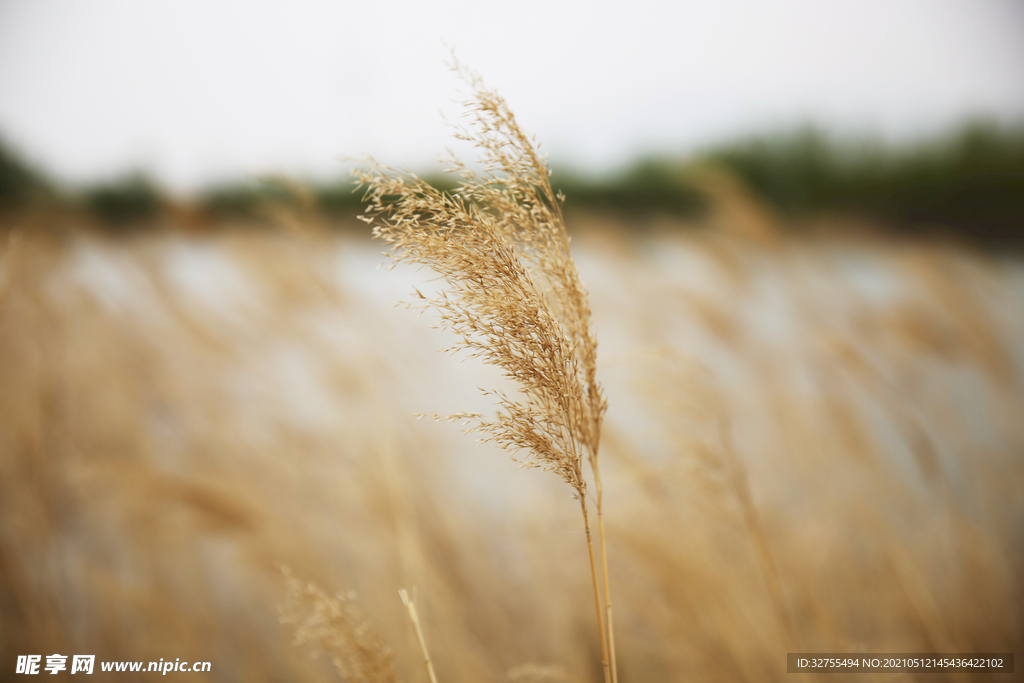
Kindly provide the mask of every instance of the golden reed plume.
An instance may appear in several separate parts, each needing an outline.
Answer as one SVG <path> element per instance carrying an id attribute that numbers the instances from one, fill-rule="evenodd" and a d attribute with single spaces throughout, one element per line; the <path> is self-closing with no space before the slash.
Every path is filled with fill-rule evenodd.
<path id="1" fill-rule="evenodd" d="M 525 453 L 522 465 L 556 472 L 571 488 L 581 507 L 588 547 L 605 677 L 611 683 L 617 682 L 598 452 L 606 402 L 596 376 L 596 339 L 592 331 L 588 297 L 572 257 L 562 212 L 563 197 L 552 190 L 547 159 L 539 154 L 536 141 L 521 129 L 503 98 L 455 60 L 452 66 L 472 89 L 467 126 L 456 130 L 455 138 L 472 143 L 480 153 L 481 173 L 451 156 L 448 168 L 462 179 L 455 191 L 444 192 L 409 172 L 398 172 L 375 163 L 354 172 L 357 183 L 366 188 L 364 220 L 373 226 L 373 235 L 388 243 L 392 260 L 430 267 L 446 282 L 434 297 L 417 292 L 420 304 L 439 313 L 441 327 L 453 331 L 459 339 L 454 348 L 495 366 L 519 387 L 521 393 L 511 397 L 498 390 L 484 392 L 497 400 L 495 414 L 459 413 L 444 419 L 467 423 L 468 430 L 514 454 Z M 598 524 L 600 571 L 594 553 L 583 460 L 591 465 Z"/>

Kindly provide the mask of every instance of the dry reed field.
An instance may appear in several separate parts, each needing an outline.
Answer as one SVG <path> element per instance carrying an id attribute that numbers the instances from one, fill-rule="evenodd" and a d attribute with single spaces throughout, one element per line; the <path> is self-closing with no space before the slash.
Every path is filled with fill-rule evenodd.
<path id="1" fill-rule="evenodd" d="M 470 681 L 567 682 L 774 681 L 786 679 L 786 652 L 1024 652 L 1024 263 L 950 243 L 898 242 L 827 225 L 794 232 L 728 177 L 707 176 L 715 208 L 703 223 L 684 229 L 654 221 L 642 233 L 603 215 L 567 214 L 572 254 L 561 237 L 561 201 L 546 191 L 543 162 L 494 142 L 497 181 L 478 176 L 463 202 L 380 169 L 362 172 L 378 200 L 376 226 L 400 256 L 448 275 L 449 283 L 405 263 L 379 270 L 385 242 L 323 228 L 314 214 L 283 215 L 279 231 L 230 224 L 205 234 L 165 231 L 120 238 L 7 226 L 0 259 L 0 657 L 6 668 L 21 654 L 95 654 L 98 660 L 205 660 L 211 673 L 170 673 L 172 677 L 232 681 Z M 501 103 L 478 92 L 485 141 L 518 134 Z M 856 680 L 1011 680 L 1008 674 L 850 674 Z M 416 414 L 460 415 L 478 429 L 474 436 Z M 394 302 L 433 300 L 421 317 Z M 155 674 L 97 673 L 98 679 L 131 680 Z M 478 358 L 436 352 L 460 344 Z M 502 446 L 523 446 L 514 462 Z M 592 478 L 600 450 L 601 486 Z"/>

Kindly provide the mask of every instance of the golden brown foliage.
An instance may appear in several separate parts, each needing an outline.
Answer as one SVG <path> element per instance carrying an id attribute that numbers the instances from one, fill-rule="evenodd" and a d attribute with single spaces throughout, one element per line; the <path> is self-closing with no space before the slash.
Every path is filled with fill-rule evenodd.
<path id="1" fill-rule="evenodd" d="M 374 271 L 376 249 L 354 240 L 229 232 L 215 238 L 152 237 L 128 243 L 29 236 L 1 256 L 6 288 L 0 319 L 0 644 L 4 667 L 18 654 L 95 653 L 99 659 L 147 660 L 170 656 L 214 662 L 209 680 L 330 681 L 334 669 L 290 646 L 294 632 L 277 624 L 282 562 L 332 592 L 352 588 L 404 681 L 426 680 L 397 587 L 418 585 L 420 617 L 441 682 L 499 681 L 531 661 L 561 668 L 570 683 L 599 680 L 592 596 L 580 583 L 578 516 L 558 498 L 565 485 L 554 477 L 518 477 L 503 458 L 482 457 L 452 430 L 408 417 L 417 410 L 470 402 L 483 369 L 435 355 L 436 338 L 387 304 L 407 286 Z M 716 232 L 638 237 L 610 228 L 580 235 L 573 246 L 588 281 L 605 359 L 599 370 L 613 400 L 603 427 L 602 457 L 615 514 L 608 518 L 622 680 L 784 681 L 787 612 L 800 645 L 810 651 L 1020 651 L 1024 636 L 1021 535 L 1024 386 L 1019 373 L 1021 267 L 942 246 L 909 248 L 871 240 L 783 239 L 771 249 Z M 729 418 L 732 452 L 726 452 L 719 426 Z"/>
<path id="2" fill-rule="evenodd" d="M 408 416 L 424 409 L 486 411 L 470 387 L 497 382 L 486 366 L 454 363 L 432 352 L 437 339 L 388 303 L 417 280 L 409 273 L 375 274 L 376 248 L 349 235 L 274 233 L 229 226 L 205 236 L 150 234 L 123 241 L 25 228 L 18 240 L 0 240 L 0 667 L 13 667 L 17 654 L 96 654 L 98 660 L 211 660 L 210 681 L 321 683 L 338 678 L 332 664 L 291 646 L 295 630 L 280 625 L 275 607 L 285 600 L 280 564 L 324 587 L 322 597 L 352 588 L 371 628 L 392 651 L 397 679 L 424 682 L 424 662 L 395 589 L 419 586 L 418 615 L 442 683 L 508 680 L 583 683 L 601 679 L 592 591 L 580 583 L 578 513 L 565 504 L 564 484 L 554 476 L 516 477 L 506 458 L 483 457 L 453 430 Z M 637 233 L 604 217 L 569 215 L 575 259 L 587 281 L 601 353 L 600 377 L 613 401 L 602 423 L 601 459 L 615 513 L 608 518 L 621 676 L 630 681 L 786 682 L 785 653 L 791 641 L 811 652 L 1022 652 L 1024 591 L 1024 377 L 1022 371 L 1024 272 L 1019 259 L 985 257 L 952 244 L 902 244 L 823 231 L 761 239 L 767 228 Z M 717 213 L 718 223 L 764 220 L 764 214 L 736 209 Z"/>
<path id="3" fill-rule="evenodd" d="M 607 405 L 596 377 L 597 355 L 588 297 L 572 257 L 561 207 L 564 197 L 554 194 L 546 161 L 539 156 L 536 143 L 519 126 L 504 99 L 456 62 L 453 66 L 473 89 L 473 99 L 466 103 L 470 124 L 456 131 L 456 138 L 472 143 L 480 152 L 482 175 L 453 157 L 448 170 L 459 174 L 463 183 L 449 195 L 413 175 L 377 166 L 354 172 L 358 183 L 366 188 L 366 222 L 374 225 L 373 235 L 389 244 L 394 261 L 429 267 L 446 283 L 437 295 L 428 297 L 416 290 L 423 305 L 439 312 L 440 326 L 455 333 L 460 341 L 452 348 L 497 367 L 518 387 L 521 395 L 510 397 L 500 390 L 483 390 L 496 399 L 497 410 L 493 417 L 477 413 L 457 413 L 446 420 L 467 422 L 474 433 L 514 454 L 525 451 L 524 465 L 556 472 L 572 489 L 581 507 L 588 548 L 606 680 L 617 681 L 601 484 L 598 457 L 602 421 Z M 592 546 L 583 458 L 590 462 L 595 484 L 601 569 L 599 573 Z"/>

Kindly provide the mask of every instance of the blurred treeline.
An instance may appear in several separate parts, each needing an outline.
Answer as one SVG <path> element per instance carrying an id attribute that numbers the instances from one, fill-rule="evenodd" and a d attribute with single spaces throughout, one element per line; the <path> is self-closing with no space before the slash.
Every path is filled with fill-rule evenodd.
<path id="1" fill-rule="evenodd" d="M 902 146 L 887 145 L 873 139 L 843 140 L 819 128 L 807 127 L 790 132 L 746 139 L 684 158 L 648 156 L 616 174 L 595 176 L 566 168 L 554 173 L 554 185 L 568 196 L 570 209 L 607 211 L 627 216 L 669 215 L 696 219 L 709 207 L 703 181 L 709 169 L 728 172 L 793 223 L 810 216 L 844 214 L 868 219 L 884 230 L 904 234 L 954 233 L 990 245 L 1021 246 L 1024 233 L 1024 127 L 974 122 L 941 136 Z M 275 179 L 232 182 L 211 187 L 186 200 L 172 198 L 144 173 L 132 173 L 95 186 L 74 189 L 59 186 L 42 171 L 30 167 L 0 139 L 0 213 L 11 213 L 45 206 L 87 213 L 108 229 L 125 230 L 157 225 L 155 218 L 171 213 L 210 225 L 229 219 L 264 220 L 282 206 L 301 205 L 331 218 L 350 218 L 359 212 L 361 198 L 344 175 L 332 181 L 299 182 Z M 426 179 L 442 188 L 453 186 L 451 177 L 439 173 Z"/>

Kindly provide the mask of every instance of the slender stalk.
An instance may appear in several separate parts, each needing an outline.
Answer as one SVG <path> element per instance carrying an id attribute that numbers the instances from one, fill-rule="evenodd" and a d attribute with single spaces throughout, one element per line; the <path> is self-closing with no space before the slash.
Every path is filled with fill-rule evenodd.
<path id="1" fill-rule="evenodd" d="M 438 683 L 421 628 L 414 601 L 409 597 L 408 592 L 404 589 L 400 589 L 399 594 L 408 612 L 409 617 L 415 632 L 421 652 L 424 658 L 424 663 L 430 683 Z"/>
<path id="2" fill-rule="evenodd" d="M 601 558 L 604 601 L 606 616 L 606 636 L 610 662 L 611 683 L 617 683 L 617 668 L 613 621 L 613 616 L 608 567 L 607 562 L 606 539 L 603 511 L 603 492 L 597 459 L 595 456 L 591 461 L 595 482 L 598 522 L 599 546 Z"/>
<path id="3" fill-rule="evenodd" d="M 791 651 L 799 651 L 799 641 L 794 621 L 764 527 L 753 501 L 745 468 L 736 453 L 733 444 L 729 419 L 723 419 L 719 424 L 724 453 L 730 470 L 733 488 L 741 507 L 746 526 L 775 611 L 782 628 L 787 648 Z"/>
<path id="4" fill-rule="evenodd" d="M 612 679 L 609 663 L 608 646 L 597 570 L 588 513 L 584 496 L 579 496 L 583 518 L 591 570 L 595 604 L 601 643 L 603 672 L 606 683 L 611 683 Z"/>

